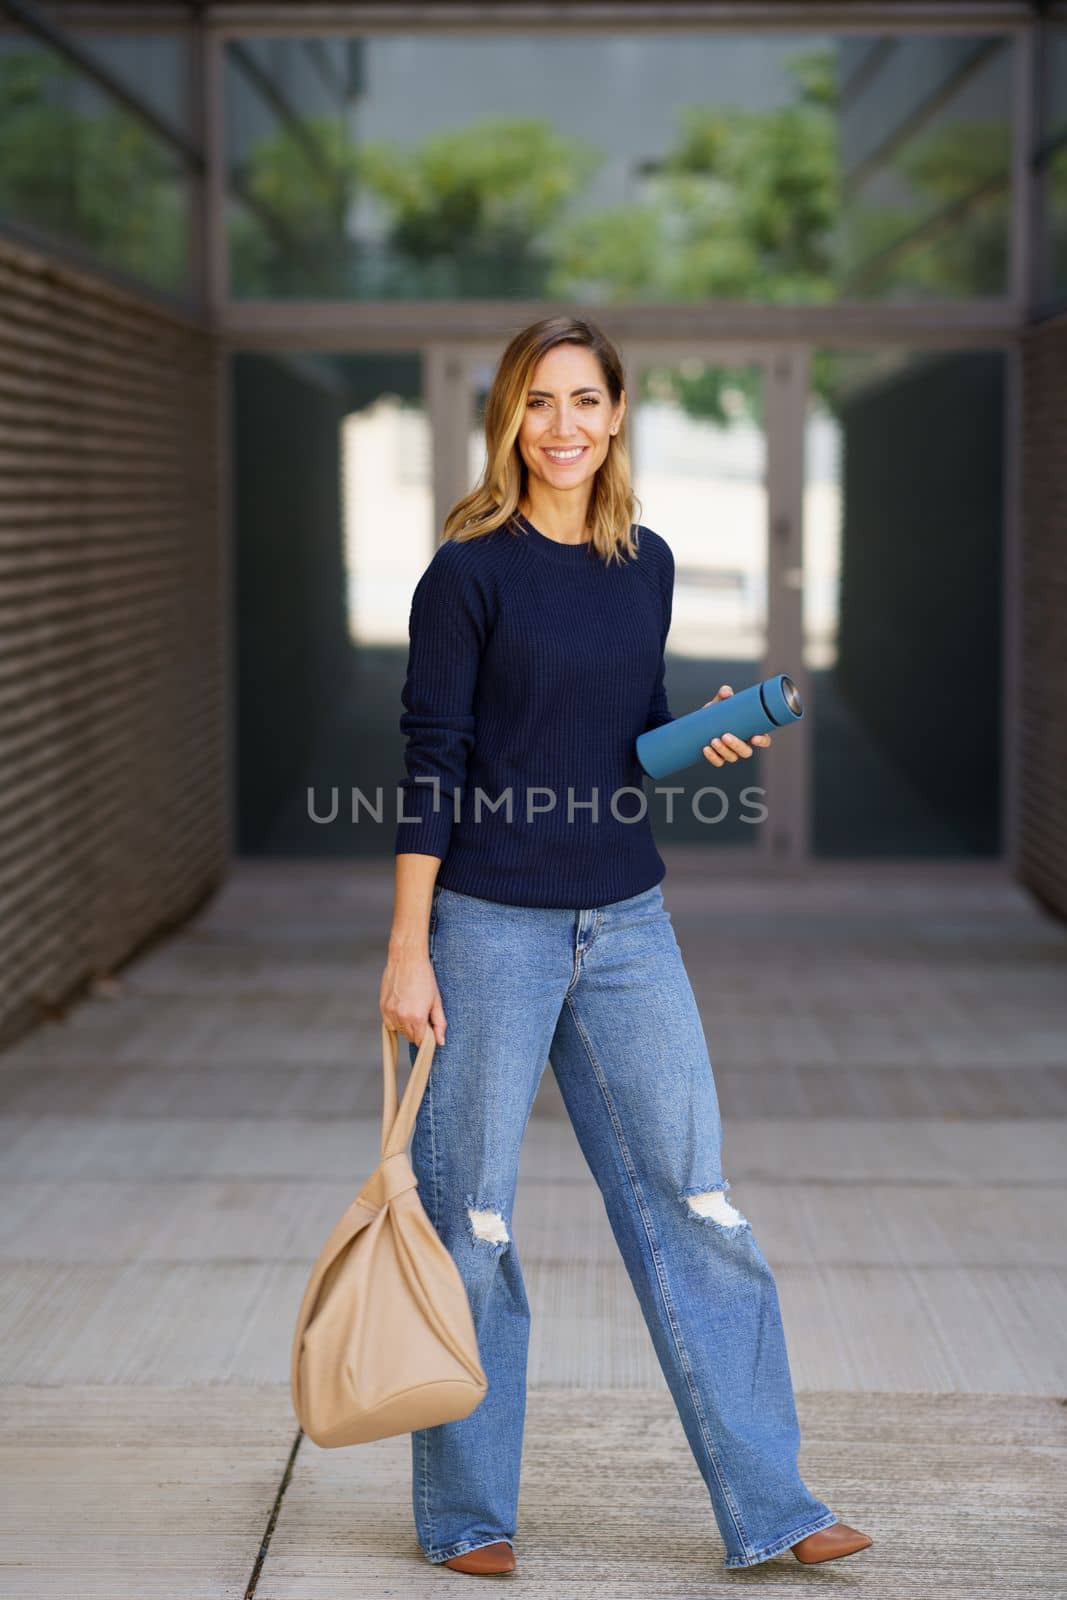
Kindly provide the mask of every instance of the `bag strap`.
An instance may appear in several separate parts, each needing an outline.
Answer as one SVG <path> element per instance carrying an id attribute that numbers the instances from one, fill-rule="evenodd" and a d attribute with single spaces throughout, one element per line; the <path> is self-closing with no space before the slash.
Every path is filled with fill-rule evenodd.
<path id="1" fill-rule="evenodd" d="M 434 1032 L 428 1021 L 398 1112 L 398 1066 L 399 1032 L 382 1020 L 384 1094 L 381 1139 L 382 1159 L 406 1151 L 425 1090 L 436 1045 Z"/>

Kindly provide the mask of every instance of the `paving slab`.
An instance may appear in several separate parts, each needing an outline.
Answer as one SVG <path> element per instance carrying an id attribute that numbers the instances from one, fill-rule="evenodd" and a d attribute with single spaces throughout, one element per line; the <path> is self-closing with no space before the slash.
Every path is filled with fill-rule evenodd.
<path id="1" fill-rule="evenodd" d="M 306 1263 L 233 1261 L 62 1265 L 35 1263 L 5 1266 L 0 1331 L 7 1381 L 19 1383 L 264 1383 L 286 1379 L 292 1330 L 309 1269 Z M 1067 1385 L 1062 1329 L 1067 1321 L 1067 1273 L 1061 1268 L 774 1265 L 795 1383 L 812 1388 L 905 1391 L 920 1386 L 932 1392 L 1058 1393 Z M 657 1382 L 660 1371 L 623 1264 L 533 1260 L 522 1265 L 533 1318 L 529 1358 L 529 1383 L 574 1385 L 602 1381 L 628 1387 Z"/>
<path id="2" fill-rule="evenodd" d="M 362 1183 L 380 1151 L 380 1119 L 225 1117 L 122 1118 L 69 1116 L 58 1113 L 0 1118 L 1 1181 L 68 1178 L 258 1178 L 301 1182 L 310 1176 Z M 723 1154 L 728 1177 L 850 1185 L 928 1182 L 1031 1186 L 1056 1185 L 1064 1182 L 1064 1123 L 1042 1119 L 820 1118 L 803 1121 L 784 1117 L 724 1121 Z M 592 1181 L 570 1124 L 534 1117 L 528 1126 L 521 1151 L 520 1174 L 546 1181 Z"/>
<path id="3" fill-rule="evenodd" d="M 287 1393 L 276 1385 L 262 1387 L 110 1385 L 90 1388 L 70 1382 L 32 1388 L 10 1383 L 0 1389 L 0 1590 L 7 1600 L 190 1600 L 238 1600 L 243 1597 L 296 1435 Z"/>
<path id="4" fill-rule="evenodd" d="M 311 1264 L 334 1223 L 351 1202 L 356 1185 L 339 1180 L 295 1182 L 232 1178 L 187 1181 L 83 1179 L 6 1182 L 0 1222 L 0 1261 L 58 1263 L 281 1261 Z M 1036 1195 L 1029 1186 L 914 1181 L 907 1184 L 791 1183 L 749 1179 L 731 1193 L 753 1225 L 771 1264 L 1019 1267 L 1067 1267 L 1067 1191 L 1056 1187 Z M 601 1197 L 590 1175 L 578 1174 L 563 1181 L 520 1179 L 510 1231 L 523 1262 L 613 1263 L 619 1254 Z"/>
<path id="5" fill-rule="evenodd" d="M 364 1038 L 357 1058 L 337 1062 L 181 1061 L 164 1073 L 152 1059 L 112 1060 L 73 1055 L 58 1062 L 27 1061 L 4 1070 L 0 1056 L 0 1096 L 9 1116 L 48 1114 L 62 1106 L 67 1114 L 126 1117 L 256 1117 L 274 1119 L 296 1116 L 339 1118 L 380 1115 L 380 1079 Z M 713 1067 L 723 1118 L 791 1115 L 795 1117 L 866 1117 L 1067 1118 L 1067 1065 L 1000 1062 L 935 1069 L 914 1062 L 844 1067 L 836 1061 L 732 1064 L 718 1052 Z M 565 1118 L 565 1108 L 548 1062 L 531 1116 Z"/>
<path id="6" fill-rule="evenodd" d="M 934 1594 L 954 1600 L 1018 1600 L 1062 1594 L 1062 1505 L 1067 1492 L 1067 1434 L 1063 1409 L 1055 1400 L 901 1394 L 852 1396 L 797 1394 L 802 1440 L 800 1466 L 808 1484 L 848 1522 L 870 1532 L 876 1543 L 866 1551 L 813 1572 L 788 1553 L 740 1573 L 723 1569 L 723 1549 L 706 1494 L 668 1395 L 631 1390 L 623 1407 L 613 1391 L 547 1390 L 532 1392 L 528 1405 L 516 1547 L 518 1566 L 508 1590 L 549 1600 L 582 1596 L 645 1600 L 693 1600 L 747 1591 L 810 1600 L 813 1584 L 891 1600 Z M 350 1450 L 323 1451 L 303 1440 L 266 1561 L 256 1600 L 350 1600 L 353 1595 L 429 1597 L 456 1576 L 427 1562 L 418 1545 L 410 1507 L 410 1442 L 406 1436 Z"/>

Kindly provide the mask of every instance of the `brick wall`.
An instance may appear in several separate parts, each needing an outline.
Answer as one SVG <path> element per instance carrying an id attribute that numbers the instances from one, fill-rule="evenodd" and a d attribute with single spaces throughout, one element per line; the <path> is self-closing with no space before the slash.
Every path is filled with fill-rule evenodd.
<path id="1" fill-rule="evenodd" d="M 221 879 L 229 853 L 223 552 L 219 534 L 216 423 L 218 360 L 213 339 L 201 329 L 100 280 L 0 238 L 0 1044 L 59 1011 L 97 975 L 109 973 L 150 937 L 181 920 Z"/>

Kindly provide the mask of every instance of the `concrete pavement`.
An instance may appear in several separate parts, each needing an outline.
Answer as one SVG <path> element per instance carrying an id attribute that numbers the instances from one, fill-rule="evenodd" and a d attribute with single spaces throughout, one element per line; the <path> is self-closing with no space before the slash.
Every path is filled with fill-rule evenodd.
<path id="1" fill-rule="evenodd" d="M 1063 1136 L 1067 1109 L 1067 933 L 987 864 L 829 864 L 799 878 L 756 878 L 694 849 L 668 850 L 664 892 L 703 1013 L 724 1118 L 724 1174 L 776 1272 L 803 1432 L 801 1464 L 811 1488 L 877 1541 L 869 1552 L 816 1569 L 788 1557 L 728 1575 L 709 1506 L 593 1185 L 547 1068 L 528 1132 L 513 1226 L 534 1315 L 516 1589 L 532 1596 L 713 1596 L 750 1583 L 785 1595 L 840 1581 L 873 1596 L 1015 1596 L 1065 1592 L 1067 1250 Z M 115 998 L 91 997 L 0 1055 L 3 1528 L 0 1591 L 4 1596 L 298 1600 L 428 1594 L 442 1584 L 479 1583 L 424 1562 L 411 1523 L 408 1436 L 342 1452 L 299 1441 L 288 1397 L 289 1338 L 310 1260 L 376 1159 L 381 1091 L 377 996 L 391 905 L 391 863 L 238 863 L 221 896 L 192 924 L 127 967 Z M 766 1006 L 761 981 L 777 972 L 783 1001 Z"/>

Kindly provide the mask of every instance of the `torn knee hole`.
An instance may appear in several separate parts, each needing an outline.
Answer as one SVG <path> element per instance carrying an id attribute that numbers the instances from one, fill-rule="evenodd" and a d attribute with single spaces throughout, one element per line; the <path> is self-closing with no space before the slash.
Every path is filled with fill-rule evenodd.
<path id="1" fill-rule="evenodd" d="M 709 1221 L 725 1228 L 734 1228 L 746 1225 L 747 1219 L 728 1201 L 724 1188 L 688 1194 L 684 1198 L 689 1208 L 691 1216 L 701 1221 Z"/>
<path id="2" fill-rule="evenodd" d="M 477 1242 L 485 1242 L 502 1247 L 510 1242 L 507 1226 L 500 1211 L 488 1208 L 479 1208 L 468 1204 L 467 1214 L 473 1238 Z"/>

